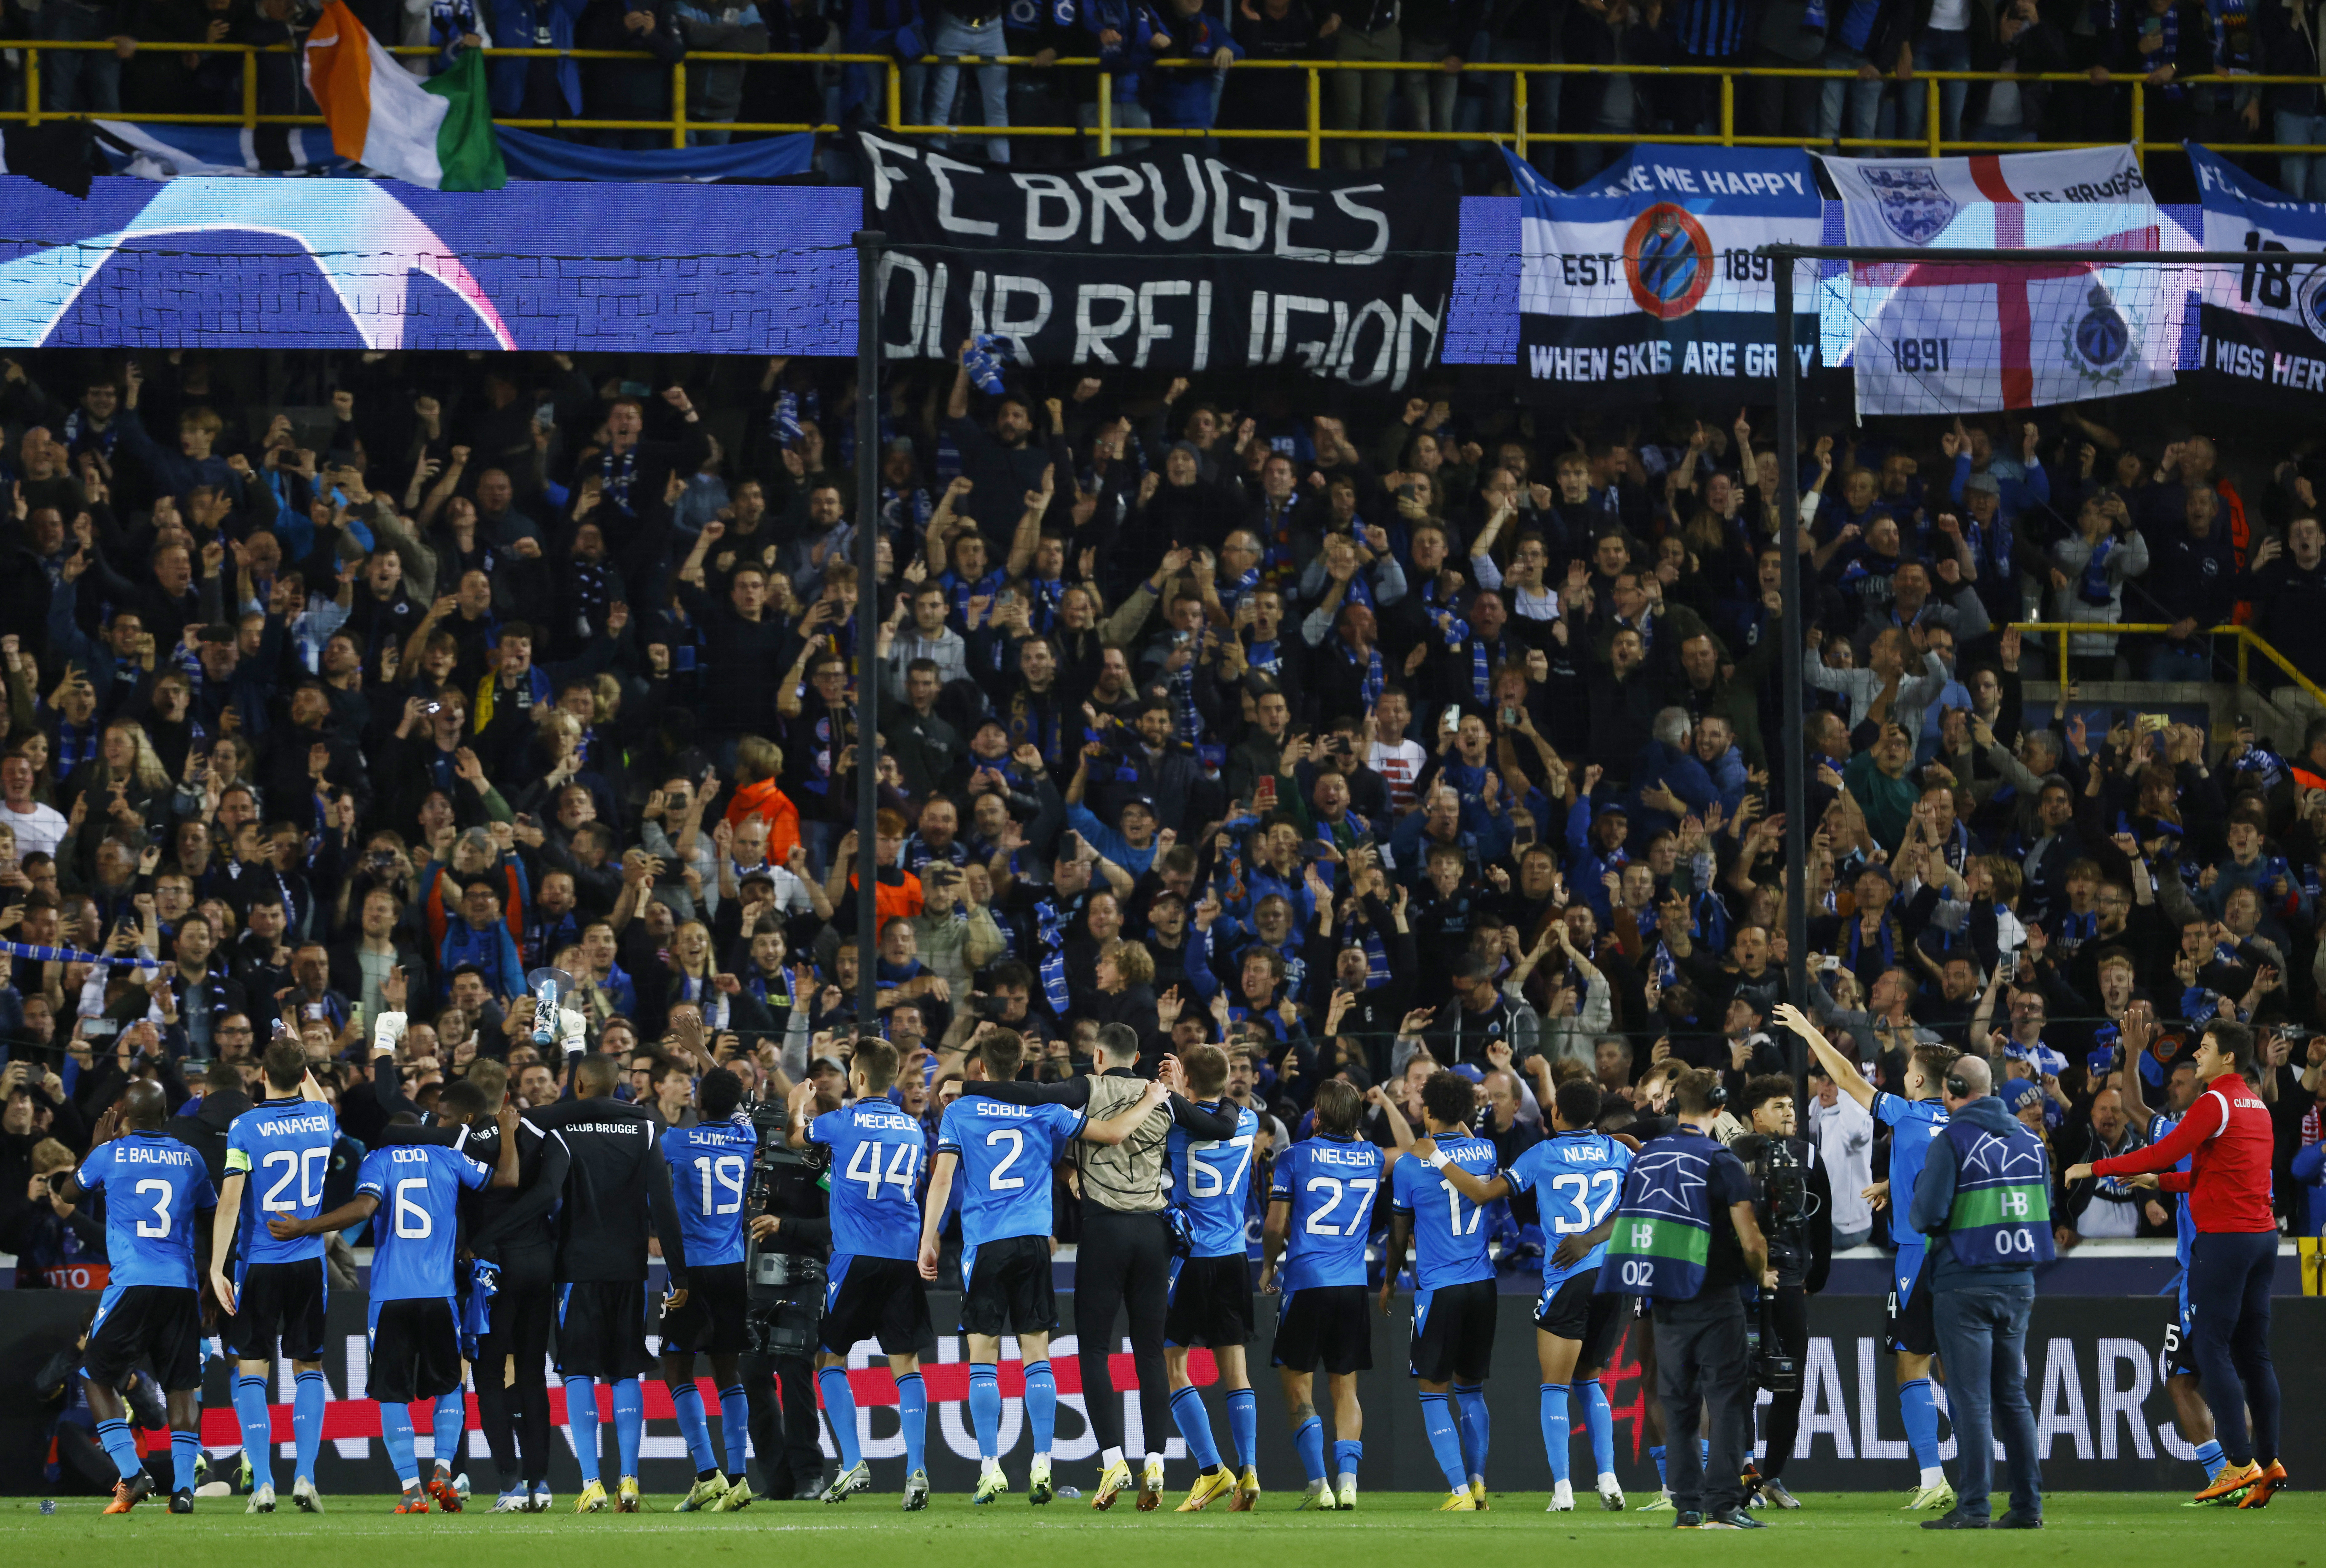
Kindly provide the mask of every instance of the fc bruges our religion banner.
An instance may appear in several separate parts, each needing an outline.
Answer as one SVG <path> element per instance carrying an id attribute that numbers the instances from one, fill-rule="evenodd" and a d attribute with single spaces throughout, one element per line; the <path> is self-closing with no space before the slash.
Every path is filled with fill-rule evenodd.
<path id="1" fill-rule="evenodd" d="M 2326 391 L 2326 206 L 2298 201 L 2243 173 L 2216 154 L 2192 145 L 2188 150 L 2200 189 L 2206 250 L 2247 253 L 2254 258 L 2241 267 L 2205 267 L 2200 308 L 2201 337 L 2196 365 L 2204 390 L 2243 400 L 2283 405 L 2293 397 L 2314 408 Z"/>
<path id="2" fill-rule="evenodd" d="M 2110 267 L 2099 263 L 2031 266 L 1939 260 L 1947 250 L 2047 248 L 2154 251 L 2163 247 L 2162 219 L 2129 146 L 1935 159 L 1819 159 L 1842 203 L 1848 245 L 1929 250 L 1931 263 L 1858 262 L 1820 288 L 1827 359 L 1853 364 L 1861 415 L 1958 413 L 2029 407 L 2168 386 L 2179 367 L 2184 275 L 2157 266 Z"/>
<path id="3" fill-rule="evenodd" d="M 1558 192 L 1516 159 L 1508 160 L 1520 190 L 1523 260 L 1521 283 L 1520 359 L 1531 387 L 1549 400 L 1644 401 L 1670 396 L 1767 401 L 1777 377 L 1773 263 L 1754 249 L 1773 243 L 1815 245 L 1820 238 L 1822 204 L 1806 154 L 1792 149 L 1735 149 L 1646 145 L 1580 192 Z M 1795 349 L 1805 372 L 1815 360 L 1816 343 L 1810 287 L 1814 264 L 1802 264 Z"/>
<path id="4" fill-rule="evenodd" d="M 1019 365 L 1152 368 L 1190 372 L 1289 363 L 1354 386 L 1400 388 L 1436 361 L 1455 273 L 1460 187 L 1433 160 L 1413 159 L 1363 173 L 1257 176 L 1208 154 L 1158 150 L 1057 170 L 986 167 L 868 135 L 861 137 L 870 188 L 868 226 L 885 229 L 891 247 L 879 273 L 881 346 L 886 358 L 949 358 L 970 335 L 991 333 Z"/>

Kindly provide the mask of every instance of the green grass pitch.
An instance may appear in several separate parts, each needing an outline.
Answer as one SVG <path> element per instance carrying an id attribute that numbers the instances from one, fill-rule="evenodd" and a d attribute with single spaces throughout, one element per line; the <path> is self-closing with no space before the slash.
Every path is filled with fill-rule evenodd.
<path id="1" fill-rule="evenodd" d="M 889 1568 L 1182 1568 L 1248 1536 L 1255 1563 L 1462 1562 L 1443 1553 L 1484 1553 L 1478 1562 L 1538 1563 L 1565 1549 L 1590 1552 L 1595 1563 L 1657 1564 L 1707 1556 L 1748 1568 L 1935 1562 L 2090 1564 L 2102 1568 L 2186 1568 L 2212 1560 L 2256 1568 L 2326 1568 L 2319 1505 L 2303 1493 L 2283 1495 L 2261 1512 L 2186 1508 L 2180 1495 L 2069 1493 L 2049 1499 L 2043 1533 L 1925 1533 L 1891 1494 L 1813 1494 L 1760 1532 L 1677 1535 L 1670 1513 L 1603 1513 L 1586 1494 L 1577 1513 L 1548 1517 L 1544 1492 L 1496 1492 L 1489 1514 L 1437 1517 L 1437 1495 L 1367 1494 L 1355 1514 L 1296 1514 L 1291 1494 L 1267 1493 L 1255 1514 L 1175 1517 L 1176 1496 L 1155 1514 L 1139 1516 L 1128 1497 L 1103 1517 L 1068 1498 L 1036 1510 L 1020 1490 L 987 1509 L 943 1495 L 924 1514 L 901 1514 L 892 1495 L 862 1494 L 838 1507 L 758 1502 L 739 1515 L 672 1516 L 673 1497 L 651 1497 L 640 1516 L 572 1516 L 569 1494 L 549 1516 L 495 1516 L 475 1506 L 458 1517 L 394 1517 L 388 1496 L 330 1498 L 328 1516 L 245 1516 L 241 1498 L 202 1499 L 194 1517 L 172 1517 L 156 1498 L 125 1518 L 100 1518 L 98 1499 L 58 1499 L 56 1515 L 42 1517 L 34 1499 L 0 1500 L 0 1553 L 14 1568 L 245 1568 L 273 1562 L 392 1563 L 397 1568 L 628 1568 L 664 1561 L 718 1563 L 729 1552 L 825 1565 Z"/>

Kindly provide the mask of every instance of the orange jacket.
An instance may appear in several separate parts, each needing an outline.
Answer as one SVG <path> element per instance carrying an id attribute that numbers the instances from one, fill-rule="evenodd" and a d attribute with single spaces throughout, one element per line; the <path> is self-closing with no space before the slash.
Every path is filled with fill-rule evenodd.
<path id="1" fill-rule="evenodd" d="M 792 848 L 800 843 L 798 808 L 780 789 L 776 779 L 772 778 L 736 789 L 723 817 L 730 827 L 738 826 L 747 818 L 757 816 L 765 823 L 769 834 L 766 857 L 770 864 L 784 865 Z"/>

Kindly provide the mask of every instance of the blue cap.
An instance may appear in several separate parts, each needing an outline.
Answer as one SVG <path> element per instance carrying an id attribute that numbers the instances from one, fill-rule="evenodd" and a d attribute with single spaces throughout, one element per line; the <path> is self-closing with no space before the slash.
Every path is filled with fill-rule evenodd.
<path id="1" fill-rule="evenodd" d="M 1473 1063 L 1456 1063 L 1450 1070 L 1464 1078 L 1475 1085 L 1482 1085 L 1484 1075 L 1483 1070 Z"/>
<path id="2" fill-rule="evenodd" d="M 2032 1078 L 2007 1079 L 1997 1090 L 2007 1109 L 2016 1115 L 2029 1100 L 2040 1098 L 2043 1092 L 2040 1085 Z"/>

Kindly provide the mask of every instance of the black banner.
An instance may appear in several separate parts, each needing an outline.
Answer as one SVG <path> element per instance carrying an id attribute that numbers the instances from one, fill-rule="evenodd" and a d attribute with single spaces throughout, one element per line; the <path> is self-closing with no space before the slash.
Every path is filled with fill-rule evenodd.
<path id="1" fill-rule="evenodd" d="M 2036 1416 L 2047 1490 L 2191 1490 L 2200 1482 L 2198 1466 L 2175 1431 L 2161 1365 L 2171 1298 L 2039 1298 L 2027 1343 L 2027 1386 Z M 1800 1433 L 1785 1477 L 1796 1491 L 1906 1489 L 1916 1476 L 1900 1417 L 1893 1360 L 1879 1350 L 1884 1306 L 1877 1297 L 1813 1299 Z M 55 1411 L 33 1397 L 32 1375 L 51 1351 L 70 1344 L 96 1300 L 85 1293 L 16 1292 L 0 1327 L 0 1494 L 72 1492 L 42 1478 Z M 384 1493 L 393 1486 L 377 1438 L 376 1407 L 363 1399 L 366 1299 L 360 1291 L 332 1292 L 324 1367 L 331 1391 L 317 1479 L 326 1494 Z M 1376 1321 L 1373 1370 L 1360 1379 L 1366 1420 L 1363 1484 L 1370 1490 L 1434 1491 L 1441 1488 L 1405 1362 L 1408 1301 L 1400 1297 L 1398 1317 Z M 1549 1480 L 1537 1426 L 1537 1371 L 1530 1296 L 1501 1297 L 1490 1396 L 1499 1436 L 1487 1472 L 1496 1490 L 1547 1491 Z M 938 1489 L 967 1492 L 979 1470 L 968 1418 L 963 1339 L 941 1331 L 935 1358 L 924 1362 L 930 1402 L 926 1462 Z M 1257 1300 L 1259 1335 L 1248 1356 L 1260 1398 L 1259 1462 L 1271 1507 L 1289 1505 L 1301 1475 L 1268 1352 L 1279 1298 Z M 1096 1476 L 1095 1447 L 1075 1357 L 1073 1296 L 1058 1296 L 1064 1324 L 1050 1350 L 1061 1392 L 1054 1448 L 1063 1482 L 1085 1486 Z M 901 1489 L 903 1452 L 892 1385 L 875 1345 L 852 1357 L 861 1442 L 884 1492 Z M 1617 1470 L 1629 1491 L 1653 1491 L 1644 1417 L 1647 1400 L 1634 1326 L 1605 1380 L 1615 1415 Z M 2326 1302 L 2283 1296 L 2275 1301 L 2274 1360 L 2289 1394 L 2326 1378 Z M 682 1492 L 693 1475 L 659 1382 L 648 1382 L 642 1479 L 650 1492 Z M 1014 1340 L 1003 1343 L 1004 1460 L 1021 1482 L 1028 1441 Z M 2297 1476 L 2326 1468 L 2316 1412 L 2290 1398 L 2281 1449 Z M 239 1449 L 226 1361 L 208 1367 L 204 1438 L 216 1456 Z M 1190 1364 L 1223 1445 L 1228 1427 L 1212 1358 L 1198 1350 Z M 1173 1486 L 1191 1479 L 1181 1439 L 1166 1411 L 1145 1423 L 1172 1463 Z M 560 1495 L 575 1490 L 579 1476 L 561 1431 L 551 1479 Z M 288 1368 L 280 1366 L 272 1383 L 279 1434 L 288 1437 Z M 472 1414 L 467 1470 L 480 1489 L 491 1483 Z M 933 1292 L 932 1314 L 942 1330 L 954 1321 L 958 1296 Z M 1588 1448 L 1578 1429 L 1573 1445 L 1577 1475 L 1588 1482 Z M 1132 1384 L 1126 1342 L 1116 1341 L 1113 1377 Z M 1953 1430 L 1941 1423 L 1943 1458 L 1954 1459 Z M 610 1468 L 615 1440 L 609 1423 L 600 1433 Z M 1124 1397 L 1128 1421 L 1139 1421 L 1136 1395 Z"/>
<path id="2" fill-rule="evenodd" d="M 1192 372 L 1289 364 L 1355 386 L 1400 389 L 1437 360 L 1454 277 L 1460 186 L 1432 160 L 1415 158 L 1364 173 L 1257 175 L 1206 153 L 1158 150 L 1061 169 L 1025 170 L 966 163 L 935 150 L 861 135 L 869 179 L 868 226 L 885 230 L 891 247 L 879 275 L 881 349 L 888 359 L 950 358 L 969 336 L 990 332 L 1019 365 L 1114 367 Z"/>

